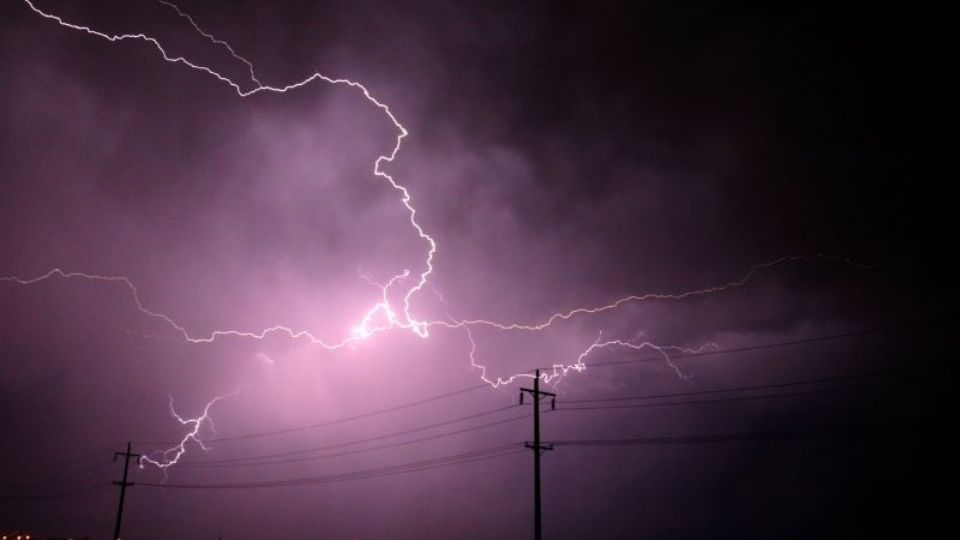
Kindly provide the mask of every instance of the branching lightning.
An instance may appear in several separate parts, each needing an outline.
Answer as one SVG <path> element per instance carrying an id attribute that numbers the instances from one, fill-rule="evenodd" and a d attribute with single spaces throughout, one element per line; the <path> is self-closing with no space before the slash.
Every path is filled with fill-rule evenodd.
<path id="1" fill-rule="evenodd" d="M 406 330 L 426 339 L 433 328 L 464 331 L 469 341 L 469 360 L 484 382 L 494 387 L 512 383 L 518 378 L 534 377 L 529 373 L 520 373 L 507 377 L 489 377 L 485 366 L 476 360 L 477 345 L 471 328 L 484 327 L 497 331 L 540 332 L 567 320 L 613 311 L 628 304 L 649 301 L 677 301 L 719 293 L 744 286 L 763 270 L 789 262 L 830 259 L 856 266 L 861 266 L 846 259 L 825 255 L 791 255 L 753 266 L 741 278 L 712 287 L 675 293 L 647 293 L 624 296 L 606 304 L 581 307 L 553 313 L 537 322 L 501 322 L 483 319 L 425 320 L 411 313 L 414 297 L 426 287 L 436 291 L 430 281 L 438 248 L 436 240 L 420 225 L 410 191 L 385 171 L 384 167 L 394 161 L 408 132 L 385 103 L 378 100 L 363 84 L 349 79 L 332 77 L 316 72 L 301 80 L 282 86 L 265 85 L 257 77 L 252 63 L 238 53 L 227 43 L 201 28 L 190 15 L 166 0 L 157 0 L 189 23 L 196 32 L 215 45 L 224 48 L 235 59 L 247 66 L 250 81 L 239 83 L 208 66 L 169 53 L 157 39 L 143 33 L 108 34 L 84 25 L 69 22 L 57 15 L 41 10 L 30 0 L 22 0 L 33 12 L 64 27 L 112 42 L 131 41 L 145 43 L 157 50 L 164 61 L 180 65 L 213 77 L 230 87 L 241 99 L 260 93 L 280 94 L 318 82 L 338 86 L 345 86 L 357 91 L 372 105 L 382 111 L 396 129 L 394 143 L 389 152 L 379 155 L 373 165 L 373 174 L 384 181 L 395 191 L 408 216 L 409 225 L 426 248 L 421 269 L 414 271 L 407 269 L 381 284 L 362 276 L 381 290 L 380 300 L 367 309 L 346 336 L 323 338 L 307 330 L 278 325 L 255 331 L 235 329 L 216 329 L 204 335 L 193 334 L 171 316 L 153 309 L 143 303 L 139 291 L 130 278 L 71 271 L 55 268 L 35 277 L 0 276 L 0 281 L 29 286 L 53 278 L 88 280 L 120 285 L 128 289 L 137 308 L 141 313 L 166 325 L 184 341 L 191 343 L 209 343 L 228 337 L 261 340 L 272 334 L 285 335 L 293 340 L 304 339 L 326 349 L 338 349 L 350 344 L 367 340 L 380 333 L 397 329 Z M 581 371 L 586 369 L 585 359 L 596 351 L 609 348 L 655 349 L 680 378 L 687 377 L 669 357 L 671 351 L 697 352 L 717 346 L 708 344 L 696 349 L 657 345 L 648 341 L 603 340 L 602 333 L 571 362 L 554 364 L 543 376 L 545 382 L 564 377 L 570 370 Z M 175 411 L 171 397 L 170 412 L 189 431 L 176 446 L 141 458 L 141 465 L 150 464 L 164 470 L 177 462 L 192 441 L 205 450 L 200 434 L 204 425 L 211 425 L 210 408 L 224 396 L 218 396 L 206 405 L 201 415 L 195 418 L 183 418 Z M 389 298 L 402 298 L 397 306 Z M 263 361 L 273 363 L 266 355 L 262 355 Z"/>
<path id="2" fill-rule="evenodd" d="M 580 307 L 564 312 L 553 313 L 540 323 L 527 324 L 519 323 L 502 323 L 481 319 L 466 319 L 453 323 L 442 321 L 429 322 L 428 326 L 442 326 L 453 328 L 468 326 L 488 326 L 499 330 L 542 331 L 561 321 L 565 321 L 581 315 L 593 315 L 617 309 L 626 304 L 655 300 L 678 301 L 701 296 L 705 296 L 726 291 L 744 286 L 763 270 L 790 262 L 826 259 L 837 261 L 852 266 L 865 269 L 873 266 L 860 264 L 849 259 L 823 254 L 795 255 L 783 256 L 774 260 L 754 265 L 739 279 L 715 286 L 676 293 L 648 293 L 625 296 L 605 305 L 590 307 Z"/>
<path id="3" fill-rule="evenodd" d="M 257 78 L 253 64 L 245 58 L 237 54 L 230 44 L 217 38 L 201 28 L 190 15 L 184 12 L 176 5 L 166 0 L 157 0 L 157 2 L 170 8 L 176 12 L 178 16 L 188 21 L 196 32 L 211 42 L 224 48 L 228 51 L 233 58 L 246 65 L 248 69 L 251 81 L 258 86 L 263 86 L 263 83 Z"/>
<path id="4" fill-rule="evenodd" d="M 206 425 L 215 432 L 210 414 L 210 410 L 215 403 L 224 398 L 234 395 L 239 391 L 235 391 L 229 394 L 218 396 L 206 404 L 201 415 L 195 418 L 184 418 L 177 413 L 173 404 L 173 398 L 169 395 L 169 410 L 171 414 L 180 424 L 189 428 L 188 432 L 183 436 L 179 444 L 167 449 L 155 452 L 150 455 L 141 456 L 139 462 L 141 469 L 146 464 L 150 464 L 160 469 L 164 470 L 176 464 L 187 451 L 187 444 L 192 441 L 204 450 L 209 450 L 200 437 L 200 431 Z"/>

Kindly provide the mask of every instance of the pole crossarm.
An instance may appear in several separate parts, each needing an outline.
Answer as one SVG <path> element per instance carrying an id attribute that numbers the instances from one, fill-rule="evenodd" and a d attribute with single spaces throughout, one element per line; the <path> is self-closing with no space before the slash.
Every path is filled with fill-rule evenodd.
<path id="1" fill-rule="evenodd" d="M 124 467 L 122 480 L 113 482 L 114 485 L 120 486 L 120 496 L 113 540 L 119 540 L 125 494 L 126 488 L 135 484 L 127 481 L 129 464 L 131 458 L 135 458 L 139 459 L 142 456 L 131 452 L 131 444 L 129 441 L 125 452 L 114 452 L 114 462 L 120 457 L 124 457 Z"/>
<path id="2" fill-rule="evenodd" d="M 534 412 L 533 417 L 534 441 L 524 443 L 525 448 L 533 450 L 534 458 L 534 536 L 535 540 L 542 540 L 541 484 L 540 479 L 541 475 L 540 458 L 544 451 L 553 450 L 553 444 L 540 444 L 540 403 L 543 398 L 551 397 L 551 408 L 555 410 L 556 402 L 556 394 L 554 393 L 540 390 L 541 370 L 537 369 L 535 375 L 533 388 L 520 388 L 520 405 L 524 403 L 524 395 L 529 394 L 533 399 Z"/>

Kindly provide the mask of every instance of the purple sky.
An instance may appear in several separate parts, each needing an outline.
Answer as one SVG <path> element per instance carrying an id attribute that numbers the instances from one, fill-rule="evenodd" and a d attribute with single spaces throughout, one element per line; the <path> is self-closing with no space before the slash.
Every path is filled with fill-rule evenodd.
<path id="1" fill-rule="evenodd" d="M 543 438 L 558 445 L 543 457 L 544 529 L 547 538 L 831 538 L 871 532 L 913 534 L 942 518 L 939 412 L 945 402 L 945 319 L 957 302 L 930 245 L 946 241 L 947 202 L 931 172 L 939 147 L 918 134 L 932 134 L 939 78 L 929 69 L 939 44 L 911 12 L 801 7 L 773 11 L 729 10 L 674 4 L 357 3 L 239 2 L 228 8 L 198 1 L 178 4 L 202 27 L 252 63 L 261 84 L 282 88 L 315 74 L 359 82 L 409 131 L 395 159 L 381 168 L 409 191 L 417 222 L 437 245 L 432 270 L 404 313 L 403 299 L 426 269 L 428 243 L 418 235 L 396 189 L 373 171 L 378 156 L 390 155 L 400 130 L 358 87 L 316 81 L 286 92 L 241 96 L 226 81 L 164 58 L 144 39 L 113 42 L 47 20 L 19 1 L 0 6 L 0 412 L 0 531 L 107 539 L 115 518 L 121 464 L 110 460 L 127 443 L 156 459 L 190 430 L 169 413 L 195 418 L 218 395 L 198 433 L 208 450 L 191 441 L 177 466 L 132 469 L 124 516 L 124 538 L 527 538 L 532 531 L 531 420 L 516 398 L 529 381 L 486 387 L 470 353 L 493 380 L 556 364 L 570 365 L 597 340 L 671 347 L 659 351 L 611 345 L 585 355 L 586 370 L 552 381 L 559 411 L 543 415 Z M 151 2 L 38 2 L 36 8 L 106 34 L 145 33 L 159 41 L 168 55 L 208 68 L 248 92 L 258 87 L 243 62 L 200 34 L 171 7 Z M 209 344 L 184 341 L 224 330 L 258 334 L 277 325 L 335 344 L 347 338 L 382 294 L 377 285 L 407 270 L 412 276 L 387 291 L 395 327 L 332 350 L 282 331 L 256 338 L 224 334 Z M 534 325 L 575 309 L 603 307 L 630 295 L 682 293 L 729 285 L 711 294 L 623 302 L 615 309 L 558 319 L 542 331 L 509 330 L 465 321 Z M 54 269 L 130 279 L 144 310 L 124 282 L 59 276 L 23 284 Z M 413 333 L 407 316 L 432 323 L 427 339 Z M 710 353 L 684 359 L 680 347 Z M 601 400 L 668 394 L 654 400 Z"/>

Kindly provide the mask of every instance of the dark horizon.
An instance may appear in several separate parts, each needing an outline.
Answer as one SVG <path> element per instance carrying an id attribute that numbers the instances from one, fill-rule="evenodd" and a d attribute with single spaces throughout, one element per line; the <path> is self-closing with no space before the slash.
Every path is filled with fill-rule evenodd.
<path id="1" fill-rule="evenodd" d="M 953 475 L 944 428 L 952 390 L 951 340 L 957 302 L 949 266 L 951 202 L 938 165 L 945 153 L 943 24 L 911 7 L 798 4 L 769 9 L 676 3 L 359 3 L 63 2 L 23 0 L 0 6 L 0 107 L 6 120 L 0 141 L 0 393 L 0 534 L 87 538 L 112 536 L 125 446 L 147 459 L 131 463 L 123 513 L 122 538 L 531 538 L 534 530 L 531 396 L 518 400 L 538 367 L 546 374 L 541 422 L 543 538 L 922 538 L 949 532 L 946 491 Z"/>

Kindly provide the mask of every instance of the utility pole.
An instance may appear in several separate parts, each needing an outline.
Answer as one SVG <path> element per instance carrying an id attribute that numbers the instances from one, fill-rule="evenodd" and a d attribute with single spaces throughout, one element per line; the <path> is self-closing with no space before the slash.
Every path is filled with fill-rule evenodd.
<path id="1" fill-rule="evenodd" d="M 122 481 L 119 482 L 115 481 L 113 483 L 120 486 L 120 496 L 117 516 L 113 538 L 115 540 L 119 540 L 125 492 L 126 487 L 135 484 L 127 481 L 128 475 L 128 470 L 129 462 L 131 457 L 140 458 L 140 454 L 131 454 L 131 443 L 128 441 L 126 452 L 115 452 L 114 457 L 115 462 L 119 456 L 124 456 L 124 467 Z"/>
<path id="2" fill-rule="evenodd" d="M 542 540 L 542 525 L 540 471 L 540 458 L 543 451 L 548 450 L 553 450 L 553 445 L 545 445 L 540 443 L 540 400 L 545 396 L 551 396 L 551 408 L 555 409 L 555 400 L 556 394 L 539 390 L 540 370 L 536 369 L 533 389 L 521 388 L 520 399 L 520 404 L 523 404 L 523 397 L 525 392 L 532 395 L 534 411 L 533 415 L 534 423 L 534 443 L 525 442 L 524 446 L 532 450 L 534 454 L 534 526 L 535 540 Z"/>

